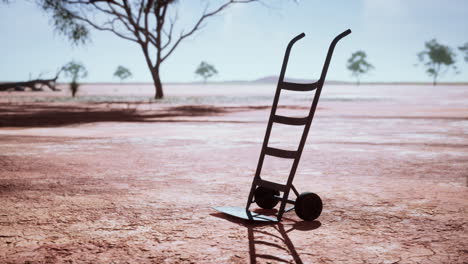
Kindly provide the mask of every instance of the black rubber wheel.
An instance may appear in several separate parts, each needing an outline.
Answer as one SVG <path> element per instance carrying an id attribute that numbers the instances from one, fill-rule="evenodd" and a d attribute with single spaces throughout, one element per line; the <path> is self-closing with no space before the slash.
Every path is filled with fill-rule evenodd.
<path id="1" fill-rule="evenodd" d="M 271 209 L 275 207 L 278 203 L 278 199 L 277 199 L 273 196 L 281 194 L 278 191 L 263 187 L 258 187 L 255 191 L 254 195 L 256 204 L 260 207 L 264 209 Z"/>
<path id="2" fill-rule="evenodd" d="M 314 220 L 319 217 L 322 211 L 323 207 L 322 200 L 317 194 L 309 192 L 304 192 L 298 196 L 295 202 L 295 211 L 298 217 L 304 220 L 309 221 Z"/>

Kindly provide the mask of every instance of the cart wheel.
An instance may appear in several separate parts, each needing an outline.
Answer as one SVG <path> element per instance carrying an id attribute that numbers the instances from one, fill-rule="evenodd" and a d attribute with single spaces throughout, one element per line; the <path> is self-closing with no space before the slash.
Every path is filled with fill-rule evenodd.
<path id="1" fill-rule="evenodd" d="M 323 206 L 321 198 L 317 194 L 309 192 L 304 192 L 298 196 L 295 202 L 295 211 L 298 217 L 304 220 L 310 221 L 314 220 L 319 217 L 322 211 Z"/>
<path id="2" fill-rule="evenodd" d="M 254 195 L 256 204 L 260 207 L 264 209 L 271 209 L 275 207 L 278 203 L 278 199 L 277 199 L 273 196 L 281 194 L 278 191 L 263 187 L 258 187 L 255 191 Z"/>

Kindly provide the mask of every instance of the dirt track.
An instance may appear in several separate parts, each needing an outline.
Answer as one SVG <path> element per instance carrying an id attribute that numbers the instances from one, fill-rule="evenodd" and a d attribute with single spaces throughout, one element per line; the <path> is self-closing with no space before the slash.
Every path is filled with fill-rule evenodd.
<path id="1" fill-rule="evenodd" d="M 244 206 L 258 158 L 268 116 L 269 108 L 217 104 L 211 105 L 159 105 L 145 112 L 143 105 L 135 111 L 124 109 L 116 104 L 109 106 L 79 103 L 73 105 L 34 103 L 19 106 L 5 103 L 0 104 L 2 113 L 0 135 L 0 263 L 84 262 L 89 263 L 385 263 L 468 263 L 468 105 L 468 88 L 462 87 L 453 93 L 409 98 L 404 89 L 399 89 L 393 101 L 321 101 L 294 183 L 300 191 L 315 191 L 324 200 L 324 211 L 318 221 L 302 222 L 293 212 L 287 213 L 280 225 L 262 225 L 249 223 L 217 213 L 211 207 L 225 205 Z M 273 129 L 271 145 L 288 149 L 294 149 L 296 132 L 281 125 Z M 287 174 L 290 164 L 273 158 L 266 161 L 264 173 L 267 178 L 281 180 Z M 280 111 L 300 111 L 304 109 L 290 104 Z"/>

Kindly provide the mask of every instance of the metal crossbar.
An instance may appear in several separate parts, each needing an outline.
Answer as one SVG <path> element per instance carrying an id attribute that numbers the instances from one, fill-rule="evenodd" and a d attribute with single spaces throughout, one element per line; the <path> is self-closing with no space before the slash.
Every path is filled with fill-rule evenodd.
<path id="1" fill-rule="evenodd" d="M 298 117 L 288 117 L 276 115 L 274 116 L 273 117 L 273 122 L 287 125 L 291 125 L 298 126 L 307 124 L 308 118 L 309 117 L 296 118 Z"/>
<path id="2" fill-rule="evenodd" d="M 282 82 L 277 86 L 281 87 L 281 89 L 293 91 L 311 91 L 316 89 L 317 87 L 317 82 L 311 83 L 294 83 L 286 82 Z"/>
<path id="3" fill-rule="evenodd" d="M 295 159 L 297 156 L 297 151 L 291 151 L 279 149 L 271 147 L 266 147 L 265 152 L 266 155 L 289 159 Z"/>

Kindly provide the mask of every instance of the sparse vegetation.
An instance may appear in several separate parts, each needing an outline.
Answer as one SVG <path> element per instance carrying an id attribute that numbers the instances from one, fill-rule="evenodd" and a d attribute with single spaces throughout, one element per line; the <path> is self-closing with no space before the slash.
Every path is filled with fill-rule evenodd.
<path id="1" fill-rule="evenodd" d="M 132 77 L 132 75 L 131 71 L 127 68 L 123 66 L 119 65 L 115 71 L 113 75 L 121 80 L 119 81 L 122 82 L 124 80 Z"/>
<path id="2" fill-rule="evenodd" d="M 369 63 L 366 59 L 367 55 L 364 51 L 360 50 L 355 52 L 354 52 L 348 60 L 347 67 L 351 72 L 354 77 L 356 77 L 357 81 L 357 85 L 359 86 L 361 76 L 367 73 L 375 67 Z"/>
<path id="3" fill-rule="evenodd" d="M 77 80 L 87 77 L 88 72 L 81 62 L 71 61 L 62 67 L 62 71 L 63 71 L 66 77 L 70 77 L 71 79 L 70 85 L 70 89 L 72 93 L 72 97 L 75 97 L 80 85 Z"/>
<path id="4" fill-rule="evenodd" d="M 217 74 L 218 72 L 213 65 L 210 64 L 206 62 L 202 61 L 195 71 L 195 75 L 196 74 L 203 78 L 204 82 L 205 84 L 209 78 Z"/>
<path id="5" fill-rule="evenodd" d="M 432 40 L 425 42 L 425 49 L 418 54 L 419 61 L 423 63 L 427 67 L 426 72 L 428 75 L 433 77 L 433 85 L 437 85 L 437 80 L 439 77 L 450 69 L 456 70 L 455 61 L 456 56 L 450 47 L 442 44 L 438 43 L 436 39 L 432 39 Z"/>
<path id="6" fill-rule="evenodd" d="M 468 43 L 467 41 L 464 45 L 459 47 L 459 49 L 463 54 L 464 52 L 464 58 L 465 62 L 468 62 Z"/>

